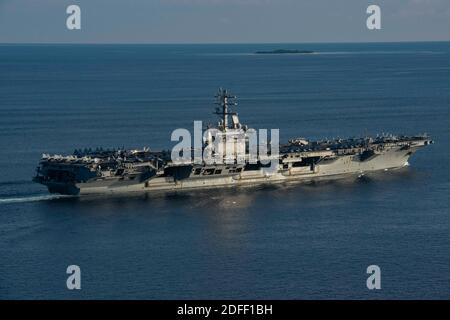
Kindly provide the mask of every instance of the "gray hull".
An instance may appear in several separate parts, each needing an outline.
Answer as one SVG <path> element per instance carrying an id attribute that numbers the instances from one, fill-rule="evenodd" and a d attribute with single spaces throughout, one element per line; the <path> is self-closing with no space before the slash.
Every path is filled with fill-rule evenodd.
<path id="1" fill-rule="evenodd" d="M 113 180 L 103 180 L 76 184 L 75 187 L 78 191 L 74 194 L 84 195 L 95 194 L 119 194 L 131 192 L 147 192 L 204 189 L 267 184 L 303 182 L 325 180 L 338 179 L 353 176 L 358 176 L 365 173 L 397 169 L 408 165 L 408 158 L 422 146 L 418 146 L 404 150 L 400 147 L 393 148 L 383 153 L 375 155 L 368 159 L 362 161 L 359 155 L 343 155 L 331 160 L 320 162 L 312 167 L 304 167 L 283 169 L 282 165 L 274 172 L 269 172 L 262 169 L 254 171 L 243 171 L 238 174 L 202 177 L 197 177 L 192 174 L 183 180 L 176 180 L 172 177 L 165 177 L 157 176 L 147 181 L 140 183 L 135 183 Z"/>

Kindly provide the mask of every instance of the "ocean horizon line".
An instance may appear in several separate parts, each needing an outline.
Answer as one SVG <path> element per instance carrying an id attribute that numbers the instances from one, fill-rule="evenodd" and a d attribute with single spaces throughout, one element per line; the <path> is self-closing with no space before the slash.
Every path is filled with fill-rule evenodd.
<path id="1" fill-rule="evenodd" d="M 407 40 L 403 41 L 343 41 L 342 42 L 336 41 L 332 41 L 296 42 L 210 42 L 212 43 L 204 42 L 152 42 L 154 43 L 148 42 L 0 42 L 0 46 L 16 46 L 27 45 L 40 46 L 38 45 L 47 46 L 45 45 L 52 46 L 91 45 L 95 46 L 110 45 L 133 45 L 151 46 L 153 45 L 158 46 L 189 45 L 205 45 L 203 46 L 212 45 L 277 45 L 322 44 L 406 44 L 429 43 L 450 43 L 450 40 L 423 40 L 411 41 Z"/>

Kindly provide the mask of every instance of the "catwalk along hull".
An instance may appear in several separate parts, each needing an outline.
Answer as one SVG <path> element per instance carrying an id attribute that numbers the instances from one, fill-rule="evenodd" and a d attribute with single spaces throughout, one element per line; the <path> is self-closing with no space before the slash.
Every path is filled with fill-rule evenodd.
<path id="1" fill-rule="evenodd" d="M 121 194 L 131 192 L 144 192 L 175 191 L 232 187 L 261 185 L 266 184 L 295 183 L 332 180 L 350 177 L 357 177 L 363 174 L 368 174 L 372 172 L 398 169 L 407 166 L 409 157 L 425 144 L 420 144 L 412 148 L 405 150 L 400 147 L 393 148 L 384 153 L 375 156 L 362 162 L 359 155 L 342 155 L 336 159 L 319 162 L 315 166 L 299 167 L 292 167 L 284 170 L 281 163 L 275 172 L 270 172 L 262 168 L 258 170 L 243 170 L 237 174 L 225 174 L 195 177 L 195 168 L 192 169 L 191 175 L 185 179 L 177 180 L 172 177 L 155 177 L 143 183 L 118 183 L 118 181 L 104 181 L 81 183 L 74 185 L 74 189 L 69 193 L 82 195 L 103 194 Z M 228 166 L 233 170 L 234 166 Z"/>

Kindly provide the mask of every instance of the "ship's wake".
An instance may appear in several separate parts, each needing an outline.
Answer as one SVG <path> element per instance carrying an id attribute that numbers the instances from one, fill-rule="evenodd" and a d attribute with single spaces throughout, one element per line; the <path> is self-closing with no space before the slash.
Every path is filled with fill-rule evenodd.
<path id="1" fill-rule="evenodd" d="M 60 199 L 65 198 L 71 198 L 75 196 L 65 195 L 48 194 L 46 195 L 36 195 L 30 196 L 16 197 L 4 198 L 0 198 L 0 204 L 21 203 L 29 202 L 44 201 Z"/>

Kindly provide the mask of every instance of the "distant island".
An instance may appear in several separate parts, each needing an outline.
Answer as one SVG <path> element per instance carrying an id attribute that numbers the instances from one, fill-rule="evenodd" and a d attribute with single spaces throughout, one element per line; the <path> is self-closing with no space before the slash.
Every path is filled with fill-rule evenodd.
<path id="1" fill-rule="evenodd" d="M 266 51 L 258 51 L 254 53 L 256 54 L 310 54 L 315 53 L 314 51 L 306 50 L 287 49 L 276 49 L 278 50 Z"/>

